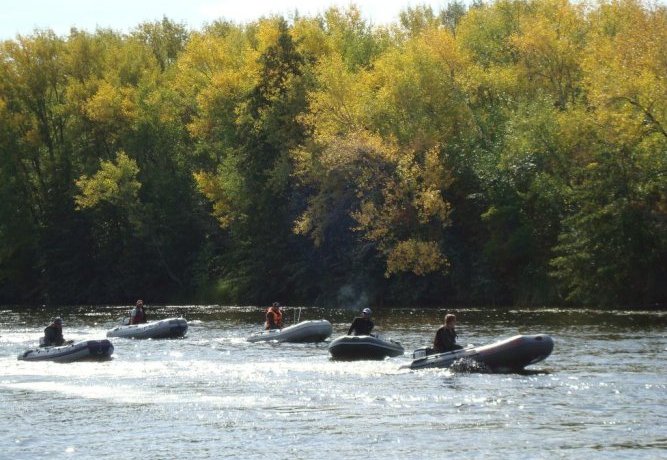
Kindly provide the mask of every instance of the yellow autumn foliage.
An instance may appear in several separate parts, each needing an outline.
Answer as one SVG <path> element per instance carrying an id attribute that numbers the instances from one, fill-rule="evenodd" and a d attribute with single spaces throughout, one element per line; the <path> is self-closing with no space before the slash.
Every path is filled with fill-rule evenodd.
<path id="1" fill-rule="evenodd" d="M 416 275 L 420 276 L 439 271 L 446 271 L 449 265 L 446 258 L 442 254 L 436 242 L 428 241 L 421 241 L 413 239 L 399 242 L 389 253 L 387 260 L 387 268 L 385 276 L 389 276 L 400 272 L 411 272 Z"/>
<path id="2" fill-rule="evenodd" d="M 106 202 L 121 207 L 131 208 L 136 202 L 141 184 L 137 179 L 139 169 L 135 160 L 131 159 L 125 152 L 121 151 L 117 154 L 115 161 L 101 161 L 100 169 L 92 176 L 83 175 L 75 182 L 80 191 L 75 197 L 76 209 L 83 209 L 95 207 L 102 202 Z"/>

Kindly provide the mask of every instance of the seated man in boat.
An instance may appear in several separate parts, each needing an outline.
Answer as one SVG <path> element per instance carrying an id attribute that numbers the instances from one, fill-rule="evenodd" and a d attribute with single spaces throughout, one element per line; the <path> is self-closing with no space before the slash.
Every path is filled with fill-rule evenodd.
<path id="1" fill-rule="evenodd" d="M 442 353 L 460 349 L 462 349 L 461 345 L 456 344 L 456 340 L 457 334 L 455 329 L 456 321 L 455 315 L 451 314 L 445 315 L 444 325 L 437 330 L 433 344 L 432 353 Z"/>
<path id="2" fill-rule="evenodd" d="M 147 322 L 147 316 L 144 309 L 144 304 L 142 299 L 137 300 L 135 308 L 131 310 L 130 314 L 129 325 L 136 324 L 141 324 Z"/>
<path id="3" fill-rule="evenodd" d="M 370 335 L 373 328 L 375 324 L 370 319 L 372 312 L 370 308 L 364 308 L 362 311 L 362 316 L 354 319 L 348 331 L 347 335 Z"/>
<path id="4" fill-rule="evenodd" d="M 274 302 L 271 307 L 268 308 L 266 312 L 265 330 L 278 329 L 282 329 L 283 325 L 282 313 L 281 306 L 278 302 Z"/>
<path id="5" fill-rule="evenodd" d="M 61 318 L 57 316 L 51 324 L 44 329 L 44 336 L 41 342 L 41 345 L 46 346 L 61 346 L 66 343 L 63 336 L 62 327 L 63 322 Z"/>

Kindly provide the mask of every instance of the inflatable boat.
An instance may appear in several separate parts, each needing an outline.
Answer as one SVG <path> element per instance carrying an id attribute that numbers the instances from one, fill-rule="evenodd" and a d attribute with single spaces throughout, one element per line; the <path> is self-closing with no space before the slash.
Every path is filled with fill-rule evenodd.
<path id="1" fill-rule="evenodd" d="M 550 355 L 554 346 L 554 342 L 550 336 L 542 334 L 536 335 L 519 335 L 486 345 L 466 348 L 448 352 L 428 355 L 428 348 L 417 349 L 413 354 L 414 359 L 408 367 L 412 369 L 435 368 L 447 368 L 456 362 L 466 360 L 481 364 L 491 372 L 514 372 L 523 370 L 527 366 L 542 361 Z"/>
<path id="2" fill-rule="evenodd" d="M 330 344 L 328 348 L 332 358 L 338 360 L 381 360 L 387 357 L 394 357 L 403 355 L 404 349 L 399 342 L 389 339 L 383 339 L 377 336 L 372 335 L 350 336 L 345 335 L 334 339 Z"/>
<path id="3" fill-rule="evenodd" d="M 42 361 L 69 362 L 91 360 L 108 360 L 115 349 L 109 340 L 104 339 L 102 340 L 90 340 L 73 343 L 61 346 L 43 347 L 27 350 L 17 356 L 19 360 L 32 361 Z"/>
<path id="4" fill-rule="evenodd" d="M 246 339 L 250 342 L 275 341 L 280 342 L 321 342 L 330 336 L 332 332 L 332 327 L 331 322 L 324 320 L 311 320 L 303 321 L 291 326 L 280 329 L 267 330 L 253 334 Z"/>
<path id="5" fill-rule="evenodd" d="M 187 321 L 183 318 L 170 318 L 141 324 L 129 325 L 120 325 L 106 332 L 107 337 L 116 337 L 140 339 L 178 338 L 184 336 L 187 331 L 188 327 Z"/>

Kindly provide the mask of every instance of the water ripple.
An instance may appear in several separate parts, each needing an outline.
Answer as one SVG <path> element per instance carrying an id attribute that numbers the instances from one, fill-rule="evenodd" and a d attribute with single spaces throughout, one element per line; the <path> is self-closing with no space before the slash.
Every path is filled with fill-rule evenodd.
<path id="1" fill-rule="evenodd" d="M 515 334 L 545 332 L 556 338 L 555 354 L 528 373 L 502 375 L 480 373 L 473 369 L 434 369 L 415 371 L 399 368 L 410 361 L 408 356 L 383 361 L 339 362 L 330 360 L 326 344 L 249 343 L 244 339 L 261 326 L 262 309 L 254 307 L 191 306 L 153 307 L 151 317 L 186 315 L 191 327 L 182 340 L 147 340 L 114 339 L 115 357 L 108 362 L 60 364 L 18 361 L 15 355 L 34 345 L 53 310 L 41 309 L 30 312 L 5 307 L 0 324 L 0 395 L 3 413 L 0 419 L 0 457 L 13 459 L 54 458 L 239 458 L 250 459 L 283 458 L 440 458 L 454 456 L 461 458 L 663 458 L 667 442 L 664 432 L 667 410 L 664 375 L 667 319 L 664 313 L 596 310 L 457 309 L 462 343 L 486 343 Z M 378 309 L 377 327 L 410 350 L 429 343 L 444 311 L 409 309 L 389 312 Z M 75 307 L 58 311 L 66 320 L 65 337 L 79 340 L 101 338 L 128 307 Z M 301 319 L 329 318 L 334 325 L 334 336 L 344 332 L 352 315 L 345 310 L 302 309 Z"/>

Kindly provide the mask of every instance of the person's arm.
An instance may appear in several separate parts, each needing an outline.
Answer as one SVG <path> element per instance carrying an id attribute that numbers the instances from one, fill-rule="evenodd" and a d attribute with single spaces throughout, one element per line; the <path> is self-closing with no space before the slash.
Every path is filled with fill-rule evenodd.
<path id="1" fill-rule="evenodd" d="M 357 319 L 355 318 L 352 323 L 348 331 L 347 335 L 352 335 L 352 332 L 355 331 L 356 327 Z"/>

